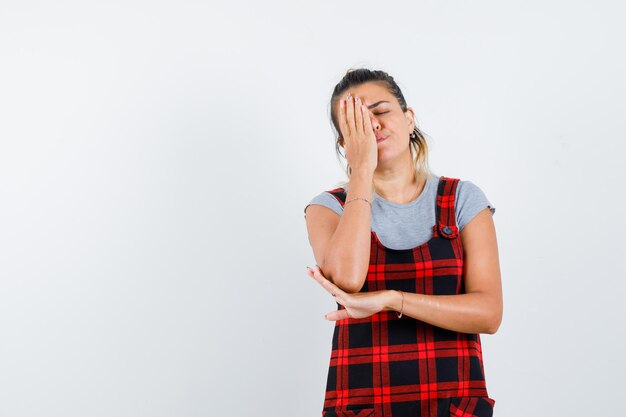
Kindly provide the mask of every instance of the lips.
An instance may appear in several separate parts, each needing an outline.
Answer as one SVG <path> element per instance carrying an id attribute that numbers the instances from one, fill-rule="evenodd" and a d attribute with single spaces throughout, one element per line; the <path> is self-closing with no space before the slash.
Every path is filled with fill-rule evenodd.
<path id="1" fill-rule="evenodd" d="M 386 139 L 388 137 L 384 136 L 376 136 L 376 139 L 377 143 L 382 141 Z"/>

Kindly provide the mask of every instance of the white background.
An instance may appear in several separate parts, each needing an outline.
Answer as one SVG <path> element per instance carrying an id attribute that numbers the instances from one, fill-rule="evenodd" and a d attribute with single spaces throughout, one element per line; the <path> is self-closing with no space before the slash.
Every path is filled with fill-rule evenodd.
<path id="1" fill-rule="evenodd" d="M 616 1 L 418 1 L 387 2 L 375 1 L 257 2 L 127 1 L 0 1 L 0 415 L 8 417 L 37 416 L 321 416 L 333 325 L 323 315 L 336 308 L 334 301 L 304 270 L 315 263 L 307 238 L 303 207 L 315 195 L 345 178 L 335 153 L 327 106 L 332 89 L 348 68 L 361 66 L 388 71 L 397 80 L 423 131 L 429 136 L 431 168 L 438 174 L 474 181 L 494 204 L 504 292 L 504 318 L 498 333 L 482 336 L 488 391 L 496 401 L 495 414 L 501 417 L 619 415 L 626 368 L 624 361 L 624 179 L 625 101 L 624 5 Z"/>

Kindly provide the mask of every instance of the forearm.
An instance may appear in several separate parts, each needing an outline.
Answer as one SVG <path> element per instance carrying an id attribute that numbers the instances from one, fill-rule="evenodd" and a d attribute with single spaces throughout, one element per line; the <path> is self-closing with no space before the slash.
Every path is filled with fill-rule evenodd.
<path id="1" fill-rule="evenodd" d="M 324 275 L 343 290 L 347 292 L 357 292 L 362 288 L 367 275 L 371 245 L 371 205 L 362 200 L 356 200 L 346 205 L 345 203 L 343 212 L 335 232 L 328 245 L 324 259 L 324 265 L 319 265 Z M 346 202 L 357 197 L 372 201 L 372 174 L 352 172 L 346 198 Z"/>
<path id="2" fill-rule="evenodd" d="M 395 291 L 390 289 L 387 294 L 387 301 L 385 310 L 393 310 L 399 312 L 402 308 L 402 314 L 445 329 L 465 333 L 486 333 L 491 334 L 495 333 L 499 325 L 500 309 L 497 304 L 488 294 L 475 292 L 453 295 L 429 295 Z"/>

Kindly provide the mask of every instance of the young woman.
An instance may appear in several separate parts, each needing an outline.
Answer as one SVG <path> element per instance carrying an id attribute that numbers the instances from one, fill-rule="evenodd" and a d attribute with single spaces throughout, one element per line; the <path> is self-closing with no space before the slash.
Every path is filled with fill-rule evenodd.
<path id="1" fill-rule="evenodd" d="M 479 187 L 468 181 L 432 174 L 428 167 L 426 140 L 414 122 L 414 114 L 393 78 L 383 71 L 350 70 L 335 87 L 331 99 L 331 118 L 337 134 L 336 147 L 344 149 L 349 180 L 340 187 L 320 193 L 305 207 L 307 229 L 317 266 L 307 271 L 336 300 L 337 310 L 327 314 L 326 319 L 335 321 L 330 361 L 322 416 L 397 417 L 492 416 L 495 400 L 488 396 L 479 333 L 496 333 L 502 318 L 502 292 L 496 235 L 492 216 L 496 211 Z"/>

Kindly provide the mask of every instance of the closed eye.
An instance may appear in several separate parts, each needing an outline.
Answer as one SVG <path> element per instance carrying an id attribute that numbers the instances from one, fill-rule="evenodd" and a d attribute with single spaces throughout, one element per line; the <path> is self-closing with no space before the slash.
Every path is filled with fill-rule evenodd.
<path id="1" fill-rule="evenodd" d="M 387 112 L 374 113 L 374 115 L 379 115 L 389 113 L 389 111 L 385 111 Z"/>

